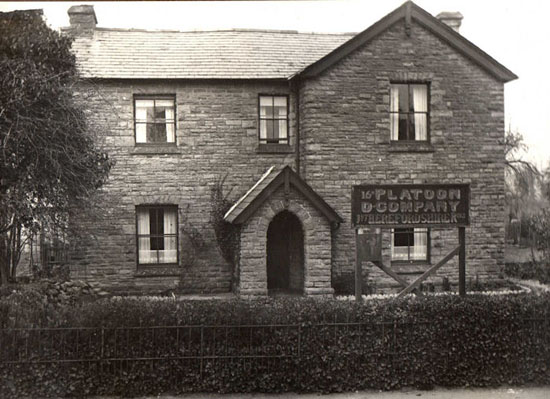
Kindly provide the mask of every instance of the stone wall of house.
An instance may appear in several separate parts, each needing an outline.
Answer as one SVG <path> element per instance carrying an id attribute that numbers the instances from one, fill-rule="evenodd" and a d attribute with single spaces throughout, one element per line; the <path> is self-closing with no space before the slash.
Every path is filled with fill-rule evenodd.
<path id="1" fill-rule="evenodd" d="M 355 248 L 354 230 L 351 225 L 351 187 L 360 184 L 435 183 L 469 183 L 471 187 L 471 224 L 466 230 L 467 258 L 467 278 L 496 276 L 503 261 L 504 233 L 504 170 L 503 166 L 504 112 L 503 85 L 482 69 L 413 21 L 410 38 L 406 35 L 403 21 L 396 24 L 316 77 L 304 81 L 300 90 L 301 158 L 301 176 L 346 220 L 333 236 L 333 279 L 353 271 Z M 390 143 L 390 82 L 429 82 L 430 125 L 431 146 L 415 147 L 403 151 Z M 437 262 L 458 244 L 457 229 L 431 229 L 431 264 Z M 382 289 L 395 285 L 393 281 L 371 264 L 366 270 L 371 288 Z M 440 284 L 445 276 L 456 284 L 458 273 L 457 258 L 438 271 L 432 281 Z M 426 269 L 426 265 L 393 266 L 410 279 Z M 390 265 L 390 234 L 384 229 L 384 264 Z"/>
<path id="2" fill-rule="evenodd" d="M 215 81 L 193 82 L 174 81 L 164 82 L 111 80 L 82 85 L 79 96 L 85 103 L 90 122 L 96 130 L 98 137 L 116 163 L 106 184 L 98 195 L 98 209 L 80 210 L 71 221 L 82 227 L 83 237 L 75 239 L 72 255 L 72 276 L 95 281 L 114 291 L 125 293 L 164 291 L 177 288 L 182 292 L 199 293 L 228 292 L 231 288 L 231 268 L 223 259 L 218 250 L 210 220 L 210 203 L 211 189 L 217 181 L 227 175 L 224 185 L 230 199 L 235 200 L 247 191 L 271 165 L 294 165 L 295 153 L 259 153 L 258 148 L 258 94 L 290 94 L 289 106 L 291 150 L 294 146 L 295 130 L 295 104 L 288 83 L 264 83 Z M 136 206 L 144 204 L 169 204 L 178 206 L 179 230 L 179 268 L 137 268 L 136 239 Z M 134 136 L 134 96 L 145 94 L 176 95 L 176 131 L 177 147 L 136 147 Z M 199 233 L 204 245 L 193 246 L 189 237 Z"/>

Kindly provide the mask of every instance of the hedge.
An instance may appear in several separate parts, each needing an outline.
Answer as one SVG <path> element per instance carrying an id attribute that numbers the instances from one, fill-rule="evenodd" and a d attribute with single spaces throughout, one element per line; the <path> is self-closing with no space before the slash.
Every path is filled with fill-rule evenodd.
<path id="1" fill-rule="evenodd" d="M 292 327 L 268 327 L 252 341 L 252 334 L 230 333 L 224 353 L 237 355 L 253 345 L 255 350 L 282 353 L 289 349 L 295 356 L 275 359 L 204 359 L 201 368 L 198 360 L 189 361 L 169 360 L 127 364 L 114 362 L 73 364 L 25 364 L 14 366 L 0 363 L 0 397 L 24 396 L 151 395 L 162 393 L 205 392 L 336 392 L 369 389 L 393 389 L 406 386 L 425 388 L 433 386 L 496 386 L 504 384 L 550 384 L 550 295 L 519 294 L 503 296 L 469 295 L 464 298 L 453 295 L 410 297 L 400 300 L 374 300 L 361 304 L 349 301 L 322 300 L 299 298 L 218 301 L 214 300 L 193 301 L 141 298 L 104 299 L 87 303 L 50 304 L 30 295 L 14 294 L 0 301 L 0 325 L 4 330 L 16 327 L 85 327 L 105 330 L 124 327 L 208 325 L 202 333 L 207 335 L 204 351 L 213 350 L 212 342 L 217 326 L 288 325 Z M 139 350 L 152 356 L 165 357 L 167 346 L 173 350 L 174 337 L 167 333 L 163 339 L 151 339 L 139 343 Z M 197 332 L 185 344 L 190 353 L 199 353 Z M 136 351 L 136 342 L 122 347 L 129 352 Z M 119 353 L 118 357 L 130 357 L 133 353 Z"/>

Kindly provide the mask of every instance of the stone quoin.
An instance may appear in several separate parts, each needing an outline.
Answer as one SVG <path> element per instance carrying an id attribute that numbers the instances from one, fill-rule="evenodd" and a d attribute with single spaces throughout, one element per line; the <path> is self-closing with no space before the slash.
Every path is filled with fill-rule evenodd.
<path id="1" fill-rule="evenodd" d="M 467 276 L 482 279 L 495 278 L 503 262 L 504 240 L 504 84 L 518 77 L 458 33 L 461 14 L 443 14 L 453 28 L 409 1 L 359 34 L 316 34 L 291 31 L 237 30 L 194 32 L 152 31 L 102 28 L 91 5 L 70 7 L 71 24 L 63 33 L 74 36 L 73 49 L 82 80 L 77 95 L 115 164 L 108 181 L 98 195 L 101 212 L 80 212 L 71 221 L 87 234 L 74 245 L 71 255 L 71 276 L 95 282 L 114 293 L 156 293 L 175 289 L 184 293 L 211 293 L 234 292 L 245 297 L 289 292 L 306 295 L 333 295 L 334 287 L 353 273 L 356 253 L 355 226 L 352 217 L 352 187 L 364 185 L 427 185 L 426 189 L 385 189 L 360 193 L 359 213 L 376 224 L 405 224 L 381 229 L 382 262 L 400 275 L 420 274 L 446 256 L 458 243 L 457 230 L 447 226 L 421 227 L 422 223 L 460 224 L 462 192 L 437 186 L 467 185 L 469 192 L 469 223 L 466 228 Z M 233 262 L 221 253 L 212 221 L 212 191 L 221 180 L 231 205 L 223 219 L 236 228 L 238 244 Z M 390 291 L 399 286 L 379 268 L 363 265 L 364 282 L 374 292 Z M 439 286 L 445 278 L 456 285 L 458 271 L 456 258 L 427 280 Z"/>

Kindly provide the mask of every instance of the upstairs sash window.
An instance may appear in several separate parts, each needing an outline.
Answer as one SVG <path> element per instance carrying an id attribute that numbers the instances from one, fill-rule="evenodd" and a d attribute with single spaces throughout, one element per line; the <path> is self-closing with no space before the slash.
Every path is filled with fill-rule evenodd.
<path id="1" fill-rule="evenodd" d="M 175 103 L 174 98 L 135 98 L 135 122 L 136 144 L 156 144 L 175 143 Z"/>
<path id="2" fill-rule="evenodd" d="M 288 98 L 285 96 L 265 96 L 261 95 L 259 99 L 259 118 L 260 128 L 259 135 L 261 144 L 288 144 Z"/>
<path id="3" fill-rule="evenodd" d="M 137 234 L 138 256 L 138 264 L 142 265 L 155 264 L 176 264 L 178 259 L 177 254 L 178 243 L 177 226 L 177 206 L 141 206 L 137 208 Z"/>
<path id="4" fill-rule="evenodd" d="M 391 141 L 428 141 L 428 86 L 425 84 L 400 84 L 391 84 L 390 97 L 390 114 L 391 136 Z"/>

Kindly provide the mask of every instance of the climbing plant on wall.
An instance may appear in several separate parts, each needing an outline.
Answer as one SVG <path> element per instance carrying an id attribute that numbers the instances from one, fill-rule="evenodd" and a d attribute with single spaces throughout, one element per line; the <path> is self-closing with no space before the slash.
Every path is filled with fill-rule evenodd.
<path id="1" fill-rule="evenodd" d="M 224 184 L 228 174 L 217 179 L 211 189 L 211 213 L 210 221 L 214 230 L 218 247 L 223 257 L 232 267 L 232 286 L 235 286 L 238 276 L 237 270 L 239 255 L 240 231 L 239 227 L 225 221 L 224 216 L 233 204 L 228 198 L 231 192 L 231 190 L 224 194 Z"/>

